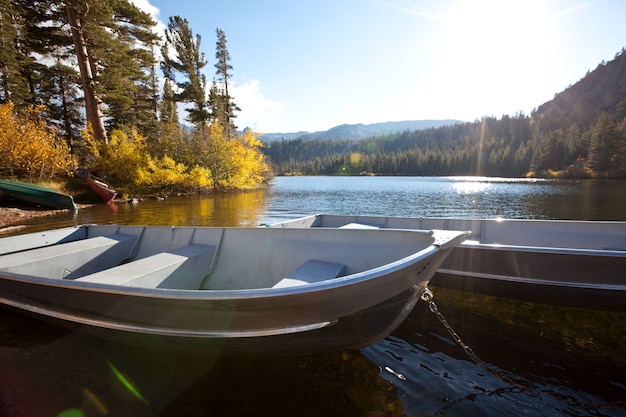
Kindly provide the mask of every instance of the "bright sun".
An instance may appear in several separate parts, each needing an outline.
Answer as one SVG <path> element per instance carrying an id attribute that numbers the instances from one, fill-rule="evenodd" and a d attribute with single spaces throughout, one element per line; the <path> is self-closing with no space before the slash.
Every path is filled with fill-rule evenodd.
<path id="1" fill-rule="evenodd" d="M 444 31 L 441 46 L 441 71 L 439 75 L 450 81 L 450 94 L 457 94 L 469 88 L 465 93 L 487 100 L 489 93 L 484 90 L 486 84 L 490 88 L 518 88 L 510 94 L 518 95 L 518 101 L 522 101 L 520 95 L 525 94 L 524 82 L 540 82 L 542 72 L 548 64 L 551 53 L 551 33 L 553 29 L 544 2 L 540 0 L 479 0 L 465 1 L 459 0 L 443 15 Z"/>
<path id="2" fill-rule="evenodd" d="M 545 3 L 540 0 L 475 0 L 471 1 L 460 1 L 445 15 L 445 19 L 451 33 L 455 38 L 468 46 L 477 46 L 481 44 L 490 45 L 494 47 L 508 47 L 508 48 L 538 41 L 549 27 L 546 17 Z"/>

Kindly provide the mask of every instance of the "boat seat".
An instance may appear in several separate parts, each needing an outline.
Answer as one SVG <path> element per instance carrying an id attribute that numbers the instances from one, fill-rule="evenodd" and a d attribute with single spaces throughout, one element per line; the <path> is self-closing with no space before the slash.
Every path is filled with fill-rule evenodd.
<path id="1" fill-rule="evenodd" d="M 349 223 L 339 227 L 341 229 L 380 229 L 380 226 L 370 224 L 362 223 Z"/>
<path id="2" fill-rule="evenodd" d="M 0 257 L 0 270 L 13 273 L 47 278 L 72 279 L 76 277 L 113 267 L 134 256 L 137 246 L 138 236 L 128 234 L 117 233 L 106 236 L 100 236 L 43 247 L 21 252 L 11 253 Z"/>
<path id="3" fill-rule="evenodd" d="M 190 245 L 160 253 L 126 263 L 104 271 L 81 277 L 75 280 L 78 281 L 149 288 L 183 289 L 198 290 L 204 278 L 212 272 L 214 259 L 216 252 L 216 246 L 195 244 Z"/>
<path id="4" fill-rule="evenodd" d="M 346 266 L 347 265 L 336 263 L 313 259 L 306 262 L 277 283 L 271 288 L 283 288 L 304 285 L 331 279 L 338 277 L 345 274 Z"/>

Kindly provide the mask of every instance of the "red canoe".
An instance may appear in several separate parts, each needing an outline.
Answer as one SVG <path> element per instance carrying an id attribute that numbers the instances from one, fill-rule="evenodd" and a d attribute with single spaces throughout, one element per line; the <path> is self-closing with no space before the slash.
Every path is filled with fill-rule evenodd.
<path id="1" fill-rule="evenodd" d="M 112 200 L 118 193 L 107 183 L 103 180 L 89 173 L 87 177 L 87 182 L 94 192 L 95 192 L 101 197 L 104 202 L 108 202 Z"/>

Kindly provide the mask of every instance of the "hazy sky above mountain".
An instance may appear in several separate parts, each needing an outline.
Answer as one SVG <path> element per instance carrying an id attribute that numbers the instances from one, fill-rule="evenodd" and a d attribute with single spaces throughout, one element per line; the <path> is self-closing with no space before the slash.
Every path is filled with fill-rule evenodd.
<path id="1" fill-rule="evenodd" d="M 626 3 L 621 0 L 307 0 L 228 0 L 132 0 L 140 7 L 154 15 L 163 30 L 170 16 L 178 15 L 188 20 L 193 33 L 201 36 L 201 48 L 208 62 L 204 71 L 209 82 L 215 77 L 215 28 L 224 30 L 233 68 L 230 91 L 241 110 L 236 121 L 239 128 L 250 127 L 259 132 L 324 131 L 336 125 L 422 119 L 456 119 L 471 121 L 487 116 L 512 115 L 520 111 L 526 114 L 581 78 L 601 62 L 612 60 L 626 45 Z"/>

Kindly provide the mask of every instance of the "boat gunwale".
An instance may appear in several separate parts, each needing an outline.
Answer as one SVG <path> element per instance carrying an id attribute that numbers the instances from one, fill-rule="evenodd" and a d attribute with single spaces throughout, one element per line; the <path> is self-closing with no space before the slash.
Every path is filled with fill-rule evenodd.
<path id="1" fill-rule="evenodd" d="M 87 291 L 139 297 L 180 300 L 216 301 L 239 300 L 247 300 L 294 296 L 300 296 L 304 294 L 331 291 L 337 288 L 361 284 L 407 268 L 433 255 L 440 250 L 439 246 L 433 243 L 419 251 L 400 259 L 369 269 L 352 274 L 298 286 L 275 288 L 270 287 L 249 289 L 197 289 L 193 290 L 185 289 L 133 287 L 113 284 L 89 282 L 57 278 L 48 278 L 0 271 L 0 279 L 6 279 L 36 285 L 43 285 L 71 290 Z"/>
<path id="2" fill-rule="evenodd" d="M 609 256 L 622 257 L 626 256 L 626 249 L 598 249 L 576 248 L 572 248 L 548 246 L 509 245 L 507 244 L 483 243 L 467 240 L 456 246 L 460 248 L 482 249 L 508 251 L 513 250 L 523 252 L 535 252 L 557 254 L 599 256 Z"/>
<path id="3" fill-rule="evenodd" d="M 583 220 L 561 219 L 531 219 L 513 218 L 493 217 L 489 218 L 471 217 L 433 217 L 421 216 L 417 217 L 405 216 L 364 215 L 351 215 L 320 213 L 315 214 L 298 217 L 271 224 L 270 227 L 282 227 L 281 224 L 285 223 L 289 223 L 297 221 L 315 221 L 318 217 L 322 222 L 324 217 L 331 218 L 362 218 L 371 220 L 393 218 L 399 220 L 426 220 L 449 221 L 472 221 L 485 222 L 506 223 L 510 222 L 521 223 L 537 222 L 538 223 L 563 223 L 586 224 L 599 225 L 597 224 L 620 225 L 626 222 L 617 220 Z"/>

